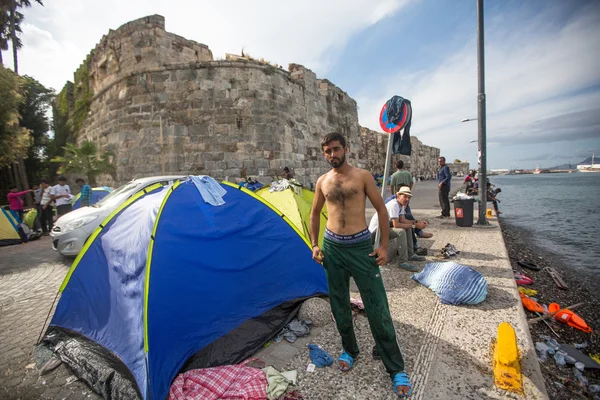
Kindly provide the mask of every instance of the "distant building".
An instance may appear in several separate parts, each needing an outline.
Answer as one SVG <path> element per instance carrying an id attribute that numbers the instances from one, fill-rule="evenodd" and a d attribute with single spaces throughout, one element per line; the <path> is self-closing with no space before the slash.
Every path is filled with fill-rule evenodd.
<path id="1" fill-rule="evenodd" d="M 452 163 L 448 163 L 449 168 L 452 175 L 459 176 L 465 176 L 468 174 L 469 170 L 469 163 L 467 162 L 456 162 Z"/>

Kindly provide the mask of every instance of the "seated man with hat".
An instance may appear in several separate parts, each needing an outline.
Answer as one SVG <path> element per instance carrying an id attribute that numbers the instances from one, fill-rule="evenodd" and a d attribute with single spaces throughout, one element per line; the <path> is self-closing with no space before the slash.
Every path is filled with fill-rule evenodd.
<path id="1" fill-rule="evenodd" d="M 411 265 L 406 262 L 411 261 L 425 261 L 425 257 L 414 254 L 412 228 L 424 229 L 427 224 L 423 221 L 406 220 L 406 208 L 412 195 L 410 188 L 407 186 L 402 186 L 396 194 L 396 199 L 386 203 L 386 207 L 391 227 L 389 235 L 390 240 L 397 238 L 397 248 L 389 248 L 388 260 L 397 258 L 393 265 L 413 272 L 419 269 L 415 266 Z M 372 218 L 368 227 L 374 241 L 378 227 L 378 217 L 377 213 Z"/>

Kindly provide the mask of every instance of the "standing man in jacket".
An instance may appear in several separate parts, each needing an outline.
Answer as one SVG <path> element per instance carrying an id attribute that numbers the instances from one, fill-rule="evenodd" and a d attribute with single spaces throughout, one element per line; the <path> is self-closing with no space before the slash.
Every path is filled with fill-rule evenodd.
<path id="1" fill-rule="evenodd" d="M 439 157 L 438 161 L 440 169 L 438 173 L 438 184 L 439 202 L 442 209 L 441 214 L 438 218 L 450 218 L 450 212 L 449 195 L 451 184 L 451 174 L 448 166 L 446 163 L 445 157 L 441 156 L 443 157 Z"/>

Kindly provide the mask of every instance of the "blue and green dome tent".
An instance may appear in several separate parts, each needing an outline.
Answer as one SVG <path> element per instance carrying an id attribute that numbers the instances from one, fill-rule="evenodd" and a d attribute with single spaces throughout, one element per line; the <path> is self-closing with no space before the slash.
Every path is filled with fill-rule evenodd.
<path id="1" fill-rule="evenodd" d="M 101 187 L 96 187 L 92 188 L 92 194 L 91 205 L 96 203 L 105 197 L 113 191 L 111 187 L 103 186 Z M 71 201 L 73 210 L 77 209 L 81 207 L 81 193 L 76 194 Z"/>
<path id="2" fill-rule="evenodd" d="M 328 293 L 323 268 L 313 261 L 310 244 L 285 215 L 247 189 L 224 182 L 217 187 L 224 189 L 223 205 L 212 205 L 204 201 L 196 176 L 168 187 L 157 185 L 135 195 L 106 219 L 94 233 L 76 259 L 59 290 L 61 298 L 43 339 L 78 376 L 106 398 L 165 399 L 174 378 L 178 373 L 191 369 L 238 363 L 252 355 L 289 322 L 305 298 Z"/>

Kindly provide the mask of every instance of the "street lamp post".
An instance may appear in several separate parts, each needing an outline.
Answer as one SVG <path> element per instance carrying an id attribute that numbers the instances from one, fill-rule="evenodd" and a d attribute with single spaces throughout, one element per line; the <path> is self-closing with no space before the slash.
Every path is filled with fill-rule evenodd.
<path id="1" fill-rule="evenodd" d="M 486 136 L 486 99 L 485 90 L 484 35 L 484 7 L 483 0 L 477 0 L 477 21 L 478 43 L 477 49 L 478 79 L 478 144 L 479 188 L 478 192 L 479 204 L 479 218 L 476 225 L 489 225 L 486 217 L 487 183 L 487 171 Z"/>

